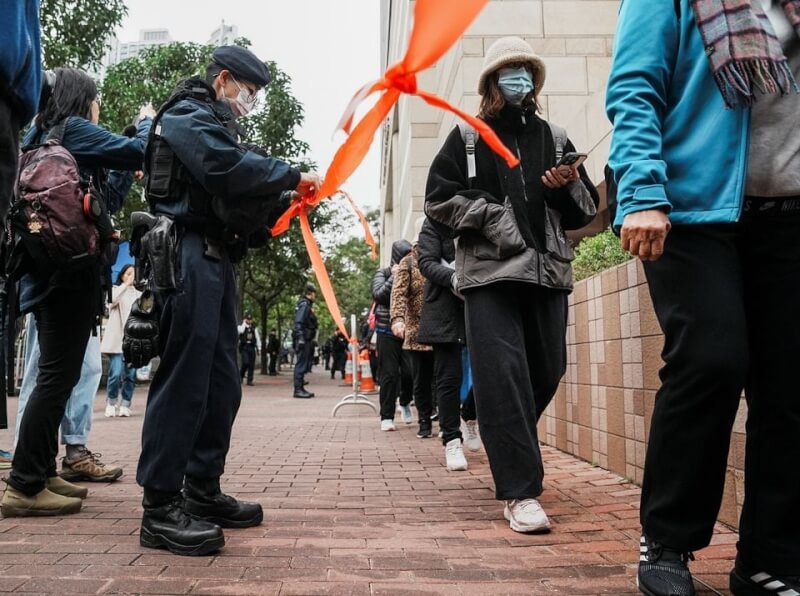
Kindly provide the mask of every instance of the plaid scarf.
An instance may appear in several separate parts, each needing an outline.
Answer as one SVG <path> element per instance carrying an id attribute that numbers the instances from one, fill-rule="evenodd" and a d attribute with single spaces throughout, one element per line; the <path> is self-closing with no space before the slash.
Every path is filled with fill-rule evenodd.
<path id="1" fill-rule="evenodd" d="M 763 94 L 787 94 L 792 90 L 800 92 L 780 43 L 768 18 L 758 0 L 690 0 L 704 43 L 714 76 L 728 108 L 738 105 L 753 105 L 756 89 Z M 800 37 L 800 0 L 779 0 L 796 32 Z"/>

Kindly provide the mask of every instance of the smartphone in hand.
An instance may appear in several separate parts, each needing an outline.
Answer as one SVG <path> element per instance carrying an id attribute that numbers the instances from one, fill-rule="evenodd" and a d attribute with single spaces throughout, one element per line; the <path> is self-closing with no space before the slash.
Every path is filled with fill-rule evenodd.
<path id="1" fill-rule="evenodd" d="M 587 159 L 588 155 L 584 153 L 568 152 L 563 155 L 561 159 L 556 165 L 557 169 L 564 166 L 573 166 L 578 167 L 583 164 L 586 159 Z"/>

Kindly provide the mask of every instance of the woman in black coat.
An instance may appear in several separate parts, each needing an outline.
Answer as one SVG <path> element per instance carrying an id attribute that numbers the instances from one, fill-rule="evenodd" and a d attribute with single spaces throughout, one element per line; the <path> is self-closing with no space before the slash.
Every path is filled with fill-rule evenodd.
<path id="1" fill-rule="evenodd" d="M 566 368 L 566 342 L 567 296 L 572 287 L 571 261 L 573 254 L 564 230 L 585 227 L 596 215 L 597 193 L 585 172 L 574 165 L 557 167 L 558 154 L 575 151 L 564 130 L 541 119 L 537 100 L 545 79 L 545 64 L 521 38 L 502 38 L 487 50 L 478 86 L 482 101 L 479 115 L 517 156 L 521 165 L 510 169 L 480 138 L 474 145 L 474 153 L 467 158 L 467 133 L 455 128 L 432 163 L 427 183 L 425 211 L 430 219 L 443 226 L 442 231 L 458 237 L 456 256 L 457 286 L 466 300 L 466 322 L 480 430 L 495 482 L 497 499 L 505 502 L 504 514 L 512 529 L 519 532 L 548 531 L 550 524 L 537 499 L 541 494 L 544 471 L 538 441 L 536 422 L 553 397 Z"/>
<path id="2" fill-rule="evenodd" d="M 426 279 L 423 305 L 418 338 L 422 343 L 433 345 L 434 361 L 435 394 L 439 409 L 439 424 L 445 449 L 446 465 L 450 471 L 466 470 L 468 465 L 463 453 L 463 438 L 460 426 L 460 389 L 462 382 L 462 351 L 466 342 L 463 298 L 455 294 L 456 276 L 454 267 L 455 247 L 453 240 L 440 234 L 436 227 L 426 218 L 420 232 L 417 247 L 419 268 Z M 480 449 L 480 441 L 477 434 L 476 418 L 473 407 L 462 411 L 466 424 L 467 443 L 471 450 Z"/>

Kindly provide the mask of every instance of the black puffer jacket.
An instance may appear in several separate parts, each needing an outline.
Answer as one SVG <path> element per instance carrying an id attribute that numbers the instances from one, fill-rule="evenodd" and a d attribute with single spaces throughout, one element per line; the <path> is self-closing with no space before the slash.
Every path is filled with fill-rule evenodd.
<path id="1" fill-rule="evenodd" d="M 530 108 L 523 110 L 507 105 L 498 117 L 486 120 L 504 144 L 517 154 L 522 164 L 511 170 L 480 138 L 475 146 L 476 175 L 471 184 L 467 177 L 466 148 L 459 129 L 454 129 L 432 163 L 427 181 L 425 211 L 430 220 L 445 227 L 442 231 L 459 237 L 456 259 L 459 289 L 464 290 L 505 281 L 520 281 L 558 290 L 571 290 L 573 251 L 563 230 L 582 228 L 594 219 L 599 198 L 596 190 L 581 165 L 580 179 L 559 190 L 551 190 L 542 184 L 541 175 L 555 165 L 555 145 L 550 127 Z M 565 152 L 576 151 L 569 139 L 564 148 Z"/>
<path id="2" fill-rule="evenodd" d="M 406 240 L 399 240 L 393 243 L 392 248 L 391 263 L 389 267 L 380 269 L 374 274 L 372 282 L 372 293 L 376 306 L 375 314 L 376 318 L 376 328 L 380 331 L 385 332 L 391 328 L 390 314 L 389 310 L 390 306 L 393 281 L 391 266 L 398 264 L 402 258 L 412 250 L 411 244 Z"/>
<path id="3" fill-rule="evenodd" d="M 418 266 L 426 280 L 424 295 L 424 303 L 419 327 L 418 340 L 426 344 L 451 343 L 465 344 L 464 302 L 451 291 L 451 280 L 455 271 L 441 262 L 453 263 L 455 258 L 455 246 L 454 241 L 441 235 L 430 221 L 426 219 L 420 232 L 417 247 Z"/>

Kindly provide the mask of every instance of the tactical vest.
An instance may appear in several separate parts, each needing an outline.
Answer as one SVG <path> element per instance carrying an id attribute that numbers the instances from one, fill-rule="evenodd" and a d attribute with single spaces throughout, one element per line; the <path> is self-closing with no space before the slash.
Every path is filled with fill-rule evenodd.
<path id="1" fill-rule="evenodd" d="M 155 118 L 150 130 L 144 161 L 145 183 L 145 195 L 151 211 L 155 213 L 164 211 L 173 215 L 178 211 L 183 216 L 203 218 L 208 217 L 211 212 L 210 205 L 212 198 L 194 179 L 186 168 L 175 155 L 171 148 L 161 135 L 161 120 L 165 112 L 184 99 L 192 98 L 210 105 L 215 99 L 209 89 L 200 85 L 182 87 L 175 91 L 160 109 Z M 188 200 L 188 204 L 179 208 L 177 203 Z"/>

